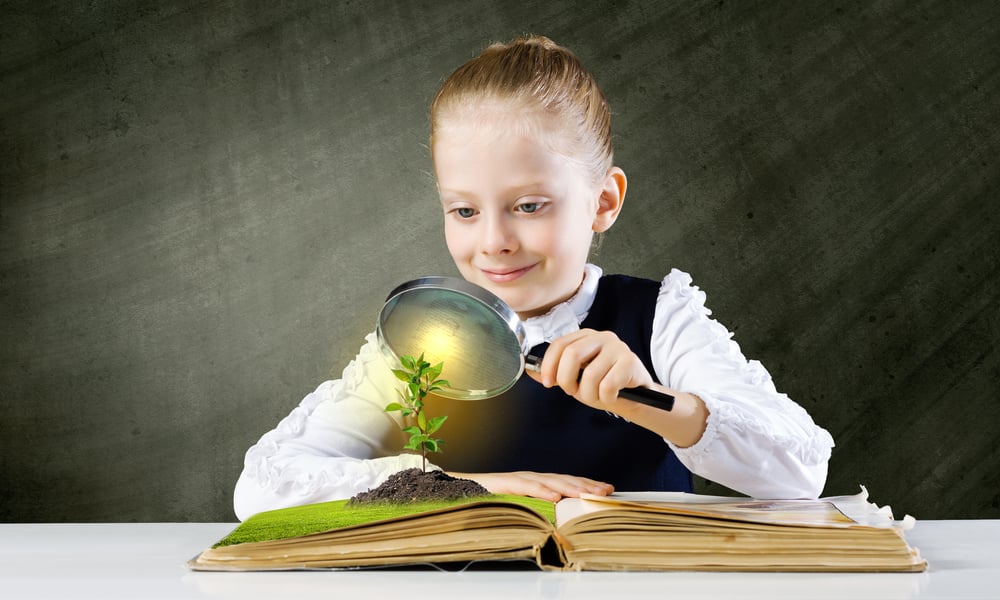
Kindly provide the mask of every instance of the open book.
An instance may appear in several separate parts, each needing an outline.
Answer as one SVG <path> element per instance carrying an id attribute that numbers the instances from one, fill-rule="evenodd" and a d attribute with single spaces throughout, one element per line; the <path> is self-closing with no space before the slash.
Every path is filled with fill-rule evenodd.
<path id="1" fill-rule="evenodd" d="M 194 570 L 279 570 L 384 567 L 428 564 L 439 565 L 485 561 L 529 561 L 546 570 L 660 571 L 669 570 L 758 571 L 924 571 L 928 564 L 905 542 L 904 531 L 913 526 L 912 516 L 896 522 L 887 507 L 880 508 L 869 502 L 866 489 L 857 495 L 819 499 L 774 501 L 666 492 L 618 493 L 608 497 L 592 496 L 564 499 L 555 505 L 544 501 L 514 496 L 497 496 L 439 504 L 387 506 L 348 506 L 344 500 L 258 513 L 242 523 L 230 535 L 188 562 Z"/>

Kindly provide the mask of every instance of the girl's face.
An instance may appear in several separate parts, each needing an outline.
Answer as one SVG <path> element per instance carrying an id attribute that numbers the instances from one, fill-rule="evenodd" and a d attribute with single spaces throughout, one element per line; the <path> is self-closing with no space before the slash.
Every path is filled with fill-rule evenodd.
<path id="1" fill-rule="evenodd" d="M 617 168 L 612 187 L 621 189 L 616 202 L 608 202 L 608 180 L 596 183 L 580 165 L 552 149 L 545 127 L 527 128 L 512 126 L 508 118 L 499 113 L 489 116 L 477 115 L 474 120 L 458 118 L 450 121 L 434 135 L 433 156 L 438 185 L 445 216 L 445 233 L 448 249 L 462 276 L 501 297 L 522 319 L 542 314 L 572 296 L 581 284 L 593 234 L 610 227 L 618 213 L 624 192 L 624 175 Z"/>

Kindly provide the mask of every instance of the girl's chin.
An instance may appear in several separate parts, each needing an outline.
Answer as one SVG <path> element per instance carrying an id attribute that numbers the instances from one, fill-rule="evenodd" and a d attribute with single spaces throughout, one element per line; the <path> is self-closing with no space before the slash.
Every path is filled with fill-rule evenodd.
<path id="1" fill-rule="evenodd" d="M 487 280 L 480 279 L 472 281 L 498 297 L 522 319 L 543 315 L 562 301 L 560 300 L 554 301 L 541 305 L 537 303 L 538 298 L 531 298 L 532 294 L 530 292 L 526 294 L 512 286 L 499 285 Z"/>
<path id="2" fill-rule="evenodd" d="M 542 310 L 521 298 L 519 298 L 509 290 L 499 289 L 493 289 L 489 290 L 498 297 L 522 319 L 528 316 L 535 316 L 539 314 L 543 314 L 544 311 L 538 312 Z"/>
<path id="3" fill-rule="evenodd" d="M 500 286 L 482 285 L 489 291 L 498 297 L 522 319 L 543 315 L 566 299 L 554 299 L 544 300 L 537 297 L 537 293 L 521 293 L 517 290 Z M 541 299 L 544 303 L 539 303 Z"/>
<path id="4" fill-rule="evenodd" d="M 519 318 L 524 319 L 543 315 L 551 310 L 558 302 L 540 306 L 536 305 L 526 304 L 519 305 L 515 303 L 510 305 L 514 312 L 518 314 Z"/>

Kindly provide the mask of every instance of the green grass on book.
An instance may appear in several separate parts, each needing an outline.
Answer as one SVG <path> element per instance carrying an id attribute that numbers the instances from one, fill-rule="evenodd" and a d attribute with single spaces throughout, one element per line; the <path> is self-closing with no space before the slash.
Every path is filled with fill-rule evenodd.
<path id="1" fill-rule="evenodd" d="M 482 497 L 448 501 L 432 501 L 403 504 L 375 504 L 347 505 L 348 499 L 280 509 L 259 513 L 247 519 L 228 535 L 213 546 L 215 548 L 243 543 L 286 539 L 395 518 L 466 504 L 486 501 L 507 502 L 523 505 L 534 510 L 551 523 L 555 524 L 555 504 L 544 500 L 512 495 L 492 495 Z"/>

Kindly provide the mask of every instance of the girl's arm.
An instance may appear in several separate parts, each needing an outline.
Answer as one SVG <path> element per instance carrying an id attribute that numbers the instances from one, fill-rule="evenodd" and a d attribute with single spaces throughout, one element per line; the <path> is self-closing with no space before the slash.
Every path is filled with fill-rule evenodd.
<path id="1" fill-rule="evenodd" d="M 290 506 L 346 498 L 375 487 L 398 470 L 421 466 L 420 455 L 399 454 L 405 442 L 398 413 L 385 413 L 384 407 L 396 399 L 396 380 L 379 353 L 374 335 L 369 335 L 357 358 L 345 368 L 341 379 L 323 383 L 286 417 L 247 451 L 243 469 L 234 491 L 234 510 L 241 520 L 257 512 Z"/>
<path id="2" fill-rule="evenodd" d="M 689 445 L 666 438 L 683 464 L 698 475 L 750 496 L 765 498 L 817 497 L 823 491 L 833 442 L 829 433 L 816 425 L 805 410 L 776 389 L 768 372 L 759 362 L 747 360 L 727 329 L 709 316 L 711 312 L 704 306 L 705 294 L 691 284 L 691 276 L 675 269 L 663 279 L 655 313 L 651 346 L 655 372 L 665 388 L 678 396 L 678 413 L 674 415 L 646 407 L 637 408 L 636 421 L 679 419 L 705 411 L 705 430 Z"/>

